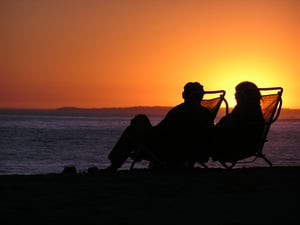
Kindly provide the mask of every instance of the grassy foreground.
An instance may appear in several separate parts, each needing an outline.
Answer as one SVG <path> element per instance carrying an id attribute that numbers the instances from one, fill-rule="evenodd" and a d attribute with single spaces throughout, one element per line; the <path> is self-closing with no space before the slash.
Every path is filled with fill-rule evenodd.
<path id="1" fill-rule="evenodd" d="M 198 169 L 186 171 L 152 171 L 142 170 L 111 172 L 101 171 L 94 174 L 83 173 L 71 174 L 23 175 L 16 175 L 0 176 L 0 224 L 6 225 L 11 224 L 39 224 L 43 225 L 52 224 L 114 224 L 118 225 L 157 224 L 178 224 L 182 225 L 197 224 L 227 225 L 250 224 L 299 224 L 300 218 L 299 210 L 300 198 L 300 167 L 274 167 L 272 168 L 246 168 L 229 170 L 223 169 Z"/>

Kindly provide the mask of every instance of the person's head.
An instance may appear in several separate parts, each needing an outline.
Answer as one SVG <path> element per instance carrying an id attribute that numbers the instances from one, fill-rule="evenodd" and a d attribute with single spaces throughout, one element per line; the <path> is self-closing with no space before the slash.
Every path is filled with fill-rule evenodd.
<path id="1" fill-rule="evenodd" d="M 204 90 L 202 85 L 200 83 L 196 82 L 189 82 L 185 84 L 183 94 L 182 92 L 182 96 L 185 101 L 185 102 L 194 101 L 200 102 L 202 99 L 204 94 Z"/>
<path id="2" fill-rule="evenodd" d="M 239 83 L 235 88 L 236 91 L 235 96 L 238 105 L 239 104 L 260 104 L 261 95 L 259 90 L 257 86 L 252 82 L 246 81 L 242 81 L 244 82 Z"/>

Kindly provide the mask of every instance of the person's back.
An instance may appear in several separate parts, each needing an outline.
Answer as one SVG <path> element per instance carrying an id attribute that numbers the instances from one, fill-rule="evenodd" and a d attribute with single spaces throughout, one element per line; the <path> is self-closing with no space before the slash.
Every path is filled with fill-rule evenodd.
<path id="1" fill-rule="evenodd" d="M 160 153 L 170 167 L 180 167 L 187 161 L 191 162 L 196 161 L 200 161 L 204 162 L 208 160 L 209 156 L 207 149 L 207 144 L 210 130 L 213 126 L 213 117 L 209 110 L 200 105 L 204 92 L 203 88 L 198 82 L 190 82 L 185 85 L 183 94 L 184 102 L 171 109 L 166 116 L 156 127 L 161 136 L 159 149 Z"/>
<path id="2" fill-rule="evenodd" d="M 214 157 L 228 159 L 233 161 L 247 157 L 254 153 L 257 148 L 261 134 L 263 130 L 265 121 L 264 121 L 260 105 L 260 95 L 259 90 L 255 84 L 251 82 L 242 82 L 236 86 L 236 96 L 237 104 L 234 108 L 231 113 L 220 120 L 215 129 L 216 138 L 219 144 L 216 145 L 214 151 Z"/>

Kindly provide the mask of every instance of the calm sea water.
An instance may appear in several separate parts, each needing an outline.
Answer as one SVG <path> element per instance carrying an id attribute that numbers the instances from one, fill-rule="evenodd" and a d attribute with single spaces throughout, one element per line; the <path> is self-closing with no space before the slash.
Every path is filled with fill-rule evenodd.
<path id="1" fill-rule="evenodd" d="M 96 166 L 100 169 L 106 168 L 109 164 L 107 156 L 124 129 L 129 123 L 132 115 L 99 115 L 95 116 L 87 115 L 49 115 L 36 113 L 32 114 L 4 113 L 0 113 L 0 174 L 33 174 L 60 173 L 65 166 L 75 166 L 78 171 L 85 172 L 90 167 Z M 280 119 L 273 124 L 269 133 L 268 140 L 264 148 L 264 152 L 269 159 L 273 162 L 274 166 L 300 166 L 300 119 Z M 244 167 L 257 166 L 268 166 L 263 160 L 259 159 L 252 163 L 239 165 Z M 154 126 L 162 119 L 163 115 L 149 115 Z M 213 167 L 220 167 L 219 164 L 210 162 L 209 165 Z M 129 163 L 123 166 L 123 169 L 128 169 Z M 147 165 L 143 163 L 139 165 L 143 167 Z"/>

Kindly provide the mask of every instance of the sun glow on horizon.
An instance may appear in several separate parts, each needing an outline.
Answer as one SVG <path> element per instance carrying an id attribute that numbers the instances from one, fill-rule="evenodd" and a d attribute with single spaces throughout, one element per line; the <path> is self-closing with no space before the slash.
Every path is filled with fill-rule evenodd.
<path id="1" fill-rule="evenodd" d="M 258 87 L 262 87 L 281 86 L 282 84 L 280 81 L 280 76 L 282 72 L 278 65 L 273 65 L 265 61 L 244 59 L 232 59 L 231 62 L 228 61 L 220 63 L 211 73 L 216 77 L 214 85 L 215 89 L 219 87 L 226 91 L 226 98 L 228 102 L 230 107 L 233 107 L 236 103 L 234 95 L 235 91 L 235 86 L 239 83 L 243 81 L 250 81 L 255 83 Z"/>

